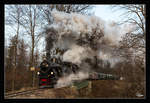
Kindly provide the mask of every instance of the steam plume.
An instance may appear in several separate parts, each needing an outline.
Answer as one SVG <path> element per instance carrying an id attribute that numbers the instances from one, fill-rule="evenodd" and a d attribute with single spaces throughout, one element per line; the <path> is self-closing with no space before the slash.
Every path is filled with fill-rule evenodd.
<path id="1" fill-rule="evenodd" d="M 63 61 L 68 61 L 79 65 L 80 67 L 82 64 L 82 70 L 84 71 L 88 71 L 93 69 L 85 63 L 85 59 L 89 58 L 92 62 L 93 61 L 93 57 L 96 56 L 100 59 L 104 61 L 109 61 L 112 67 L 118 62 L 124 60 L 115 54 L 119 53 L 119 50 L 117 53 L 114 49 L 118 47 L 121 37 L 128 33 L 132 32 L 135 28 L 135 25 L 133 24 L 118 25 L 114 22 L 113 21 L 109 22 L 107 22 L 95 16 L 89 16 L 75 13 L 67 14 L 69 13 L 60 12 L 55 10 L 53 11 L 52 12 L 53 22 L 49 27 L 49 28 L 53 28 L 55 35 L 57 35 L 57 42 L 55 43 L 55 47 L 63 48 L 69 50 L 65 52 L 63 56 Z M 94 50 L 89 46 L 82 46 L 77 44 L 77 40 L 85 37 L 88 35 L 89 37 L 93 35 L 93 34 L 97 34 L 98 35 L 103 34 L 104 36 L 100 38 L 96 41 L 98 45 L 98 50 Z M 76 74 L 72 74 L 66 77 L 60 79 L 57 86 L 65 82 L 67 86 L 68 84 L 66 83 L 72 83 L 72 78 L 75 76 L 82 76 L 84 79 L 88 75 L 80 72 Z"/>

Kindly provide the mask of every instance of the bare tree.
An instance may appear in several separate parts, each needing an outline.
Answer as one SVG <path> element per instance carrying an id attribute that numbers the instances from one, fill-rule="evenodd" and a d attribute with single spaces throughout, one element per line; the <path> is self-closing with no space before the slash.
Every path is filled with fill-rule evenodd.
<path id="1" fill-rule="evenodd" d="M 12 80 L 11 84 L 12 82 L 11 88 L 13 92 L 15 89 L 15 80 L 16 74 L 17 64 L 16 49 L 16 35 L 11 38 L 10 39 L 10 45 L 8 47 L 8 54 L 5 62 L 7 63 L 6 68 L 5 66 L 6 72 L 6 77 L 8 77 L 7 72 L 11 72 L 12 76 L 12 77 L 11 81 Z"/>
<path id="2" fill-rule="evenodd" d="M 146 15 L 146 6 L 143 4 L 137 4 L 139 5 L 135 4 L 132 4 L 128 5 L 116 5 L 111 7 L 116 8 L 113 10 L 122 10 L 125 12 L 121 15 L 124 17 L 124 21 L 120 22 L 123 23 L 127 23 L 125 22 L 133 23 L 137 25 L 137 30 L 139 30 L 139 31 L 144 37 L 145 38 L 146 33 L 145 29 Z"/>
<path id="3" fill-rule="evenodd" d="M 90 15 L 94 12 L 91 11 L 94 6 L 90 5 L 79 5 L 65 4 L 67 5 L 59 4 L 54 4 L 56 5 L 52 4 L 50 5 L 38 5 L 38 7 L 41 11 L 42 9 L 43 15 L 42 16 L 44 20 L 46 20 L 49 25 L 50 23 L 51 25 L 52 21 L 51 11 L 54 9 L 59 10 L 57 11 L 62 11 L 68 13 L 74 12 L 84 14 Z"/>
<path id="4" fill-rule="evenodd" d="M 144 92 L 145 84 L 145 51 L 146 45 L 145 47 L 146 39 L 145 23 L 146 21 L 146 6 L 144 4 L 140 4 L 136 5 L 134 4 L 130 4 L 132 5 L 120 5 L 114 6 L 116 9 L 124 11 L 125 12 L 121 15 L 125 18 L 124 19 L 122 23 L 132 23 L 136 24 L 137 28 L 136 30 L 131 33 L 129 33 L 122 37 L 122 40 L 120 42 L 120 49 L 126 49 L 126 52 L 120 56 L 124 56 L 128 60 L 130 61 L 125 65 L 131 64 L 129 63 L 134 63 L 134 67 L 132 68 L 130 68 L 132 72 L 131 72 L 133 76 L 132 76 L 134 88 L 138 89 L 136 88 L 140 87 Z M 138 91 L 139 93 L 139 90 L 135 91 L 137 92 Z M 123 70 L 126 71 L 126 69 Z M 128 73 L 129 75 L 129 72 Z M 134 85 L 135 84 L 137 85 Z"/>
<path id="5" fill-rule="evenodd" d="M 28 46 L 22 38 L 20 41 L 19 39 L 18 50 L 18 59 L 17 64 L 18 62 L 17 68 L 19 68 L 23 70 L 27 70 L 27 65 L 28 61 L 27 54 L 28 56 L 27 52 L 27 48 Z"/>
<path id="6" fill-rule="evenodd" d="M 133 4 L 129 5 L 117 5 L 113 6 L 114 10 L 121 10 L 125 12 L 121 15 L 125 18 L 124 19 L 121 23 L 132 23 L 136 24 L 137 27 L 136 32 L 134 31 L 131 33 L 129 33 L 125 35 L 120 43 L 121 43 L 121 48 L 123 48 L 134 49 L 136 53 L 137 52 L 142 52 L 141 55 L 136 55 L 135 61 L 137 63 L 136 61 L 140 61 L 144 63 L 145 51 L 146 33 L 145 29 L 146 15 L 146 6 L 144 4 L 140 4 L 136 5 L 137 4 Z M 143 55 L 143 57 L 140 56 Z M 141 60 L 138 60 L 139 59 Z"/>
<path id="7" fill-rule="evenodd" d="M 34 66 L 34 57 L 35 47 L 37 46 L 39 39 L 40 41 L 40 36 L 41 36 L 39 32 L 38 31 L 39 27 L 40 29 L 40 21 L 41 23 L 40 19 L 40 15 L 38 10 L 37 5 L 26 5 L 24 6 L 23 7 L 23 11 L 24 15 L 22 19 L 22 22 L 20 22 L 21 26 L 25 29 L 25 33 L 31 40 L 30 50 L 31 50 L 30 66 L 30 67 Z M 34 78 L 35 80 L 34 76 L 34 72 L 33 75 L 33 87 L 34 85 Z"/>
<path id="8" fill-rule="evenodd" d="M 11 39 L 10 41 L 10 45 L 8 46 L 8 50 L 6 58 L 6 62 L 5 60 L 6 64 L 5 69 L 5 81 L 6 87 L 5 85 L 6 91 L 9 87 L 9 90 L 11 87 L 11 90 L 14 90 L 14 84 L 16 84 L 12 82 L 16 82 L 13 80 L 14 78 L 11 78 L 11 81 L 8 83 L 9 79 L 10 80 L 8 76 L 10 76 L 7 74 L 11 72 L 12 76 L 14 77 L 14 73 L 12 72 L 14 68 L 14 53 L 15 55 L 14 50 L 14 45 L 13 41 L 15 40 Z M 8 84 L 10 85 L 8 86 L 7 84 Z"/>
<path id="9" fill-rule="evenodd" d="M 16 30 L 14 47 L 15 49 L 14 48 L 15 54 L 14 53 L 15 60 L 15 64 L 14 62 L 15 65 L 13 71 L 13 79 L 12 86 L 12 90 L 14 90 L 15 86 L 15 77 L 16 73 L 17 59 L 17 53 L 18 39 L 20 27 L 20 20 L 23 14 L 22 15 L 22 10 L 21 6 L 17 5 L 10 5 L 12 6 L 7 6 L 6 9 L 7 9 L 9 14 L 6 18 L 6 20 L 5 20 L 8 25 L 15 25 L 16 24 L 17 25 Z"/>
<path id="10" fill-rule="evenodd" d="M 90 15 L 92 13 L 91 10 L 93 7 L 92 5 L 74 5 L 69 4 L 65 5 L 56 5 L 56 9 L 59 11 L 63 11 L 67 13 L 75 12 L 78 13 Z"/>
<path id="11" fill-rule="evenodd" d="M 91 9 L 92 11 L 93 6 L 89 5 L 73 5 L 69 4 L 65 5 L 60 4 L 58 5 L 47 5 L 38 7 L 43 11 L 43 18 L 45 18 L 45 19 L 49 25 L 53 22 L 53 19 L 51 15 L 51 11 L 54 9 L 59 10 L 57 11 L 62 11 L 67 13 L 71 13 L 74 12 L 88 15 L 92 14 Z M 46 46 L 47 59 L 51 58 L 50 57 L 50 51 L 53 46 L 53 41 L 54 43 L 53 37 L 52 35 L 46 36 Z M 49 30 L 45 30 L 45 34 L 47 35 L 47 34 Z M 47 29 L 46 27 L 45 29 Z"/>

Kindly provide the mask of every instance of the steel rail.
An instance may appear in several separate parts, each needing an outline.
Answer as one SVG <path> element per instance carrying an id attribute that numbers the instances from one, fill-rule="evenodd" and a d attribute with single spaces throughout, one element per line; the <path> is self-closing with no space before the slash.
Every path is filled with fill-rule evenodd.
<path id="1" fill-rule="evenodd" d="M 4 98 L 5 97 L 6 98 L 10 97 L 14 97 L 20 95 L 29 94 L 34 92 L 37 91 L 41 90 L 41 88 L 35 88 L 37 89 L 28 90 L 14 93 L 11 93 L 5 94 Z"/>

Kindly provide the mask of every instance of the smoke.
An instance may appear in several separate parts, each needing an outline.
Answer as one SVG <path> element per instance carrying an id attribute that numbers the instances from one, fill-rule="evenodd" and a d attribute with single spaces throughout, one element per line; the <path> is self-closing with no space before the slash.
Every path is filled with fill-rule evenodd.
<path id="1" fill-rule="evenodd" d="M 110 68 L 113 68 L 115 65 L 116 64 L 120 62 L 122 62 L 126 59 L 122 57 L 120 57 L 121 53 L 125 52 L 123 51 L 125 50 L 120 50 L 114 47 L 108 46 L 109 45 L 105 46 L 107 45 L 101 45 L 98 50 L 97 52 L 98 56 L 98 59 L 102 60 L 104 64 L 103 65 L 104 68 L 105 64 L 110 63 Z M 100 63 L 99 65 L 101 65 Z"/>
<path id="2" fill-rule="evenodd" d="M 95 68 L 92 68 L 89 64 L 84 62 L 87 59 L 91 59 L 92 63 L 94 60 L 93 56 L 97 56 L 100 60 L 106 61 L 110 63 L 112 68 L 116 63 L 124 61 L 122 60 L 125 60 L 117 55 L 115 55 L 120 53 L 120 51 L 115 51 L 115 47 L 116 49 L 119 45 L 119 42 L 126 33 L 129 33 L 135 30 L 135 25 L 133 24 L 118 25 L 114 22 L 113 21 L 109 21 L 107 22 L 98 17 L 94 16 L 90 16 L 74 13 L 70 14 L 54 10 L 51 12 L 53 19 L 53 23 L 47 28 L 53 28 L 55 34 L 57 38 L 57 42 L 54 45 L 54 47 L 58 47 L 62 49 L 66 49 L 67 50 L 63 55 L 63 61 L 66 61 L 74 63 L 80 66 L 81 70 L 85 72 L 80 72 L 76 74 L 70 74 L 69 76 L 59 79 L 57 84 L 56 87 L 61 87 L 63 83 L 65 86 L 71 84 L 74 78 L 79 76 L 81 78 L 77 78 L 80 79 L 87 78 L 88 76 L 88 72 L 93 70 Z M 81 38 L 89 37 L 93 35 L 102 35 L 103 33 L 103 36 L 95 41 L 93 42 L 96 42 L 98 46 L 98 50 L 93 50 L 90 46 L 80 45 L 79 46 L 77 41 Z"/>
<path id="3" fill-rule="evenodd" d="M 119 40 L 120 42 L 122 38 L 126 33 L 130 33 L 135 30 L 136 26 L 135 24 L 129 24 L 119 25 L 113 21 L 108 21 L 110 22 L 107 22 L 103 25 L 105 25 L 104 30 L 104 36 L 102 40 L 104 42 L 106 42 L 106 45 L 115 46 L 119 46 Z"/>
<path id="4" fill-rule="evenodd" d="M 119 42 L 120 41 L 122 36 L 123 36 L 127 33 L 131 32 L 135 29 L 135 25 L 134 24 L 130 24 L 118 25 L 114 22 L 112 21 L 107 22 L 103 20 L 102 19 L 95 16 L 90 16 L 74 13 L 69 14 L 67 13 L 61 12 L 54 10 L 52 11 L 52 15 L 54 19 L 53 24 L 50 25 L 49 28 L 54 28 L 57 32 L 58 38 L 58 42 L 55 44 L 61 48 L 68 48 L 73 46 L 71 45 L 78 43 L 75 41 L 82 37 L 85 37 L 86 35 L 90 36 L 93 34 L 104 34 L 104 36 L 97 41 L 100 43 L 99 46 L 101 43 L 105 43 L 105 45 L 116 46 L 118 46 Z"/>
<path id="5" fill-rule="evenodd" d="M 91 48 L 87 47 L 86 48 L 81 46 L 76 45 L 72 45 L 69 50 L 64 53 L 63 57 L 63 61 L 70 61 L 75 64 L 79 65 L 83 62 L 81 61 L 87 58 L 92 58 L 93 56 L 92 57 L 92 52 Z"/>
<path id="6" fill-rule="evenodd" d="M 58 32 L 59 36 L 59 40 L 63 39 L 65 37 L 72 37 L 76 40 L 82 37 L 85 37 L 87 33 L 90 36 L 95 33 L 98 34 L 103 33 L 104 35 L 105 36 L 101 39 L 99 40 L 102 41 L 107 42 L 107 45 L 118 45 L 118 43 L 121 39 L 121 37 L 125 35 L 127 33 L 129 33 L 135 30 L 135 24 L 130 24 L 118 25 L 113 21 L 109 21 L 107 22 L 103 20 L 102 19 L 95 16 L 91 16 L 83 15 L 75 13 L 68 14 L 68 13 L 61 12 L 54 10 L 52 11 L 52 15 L 54 19 L 53 24 L 49 27 L 53 27 Z"/>
<path id="7" fill-rule="evenodd" d="M 89 33 L 87 34 L 92 34 L 94 28 L 95 29 L 97 26 L 97 30 L 95 31 L 100 32 L 101 32 L 102 29 L 103 31 L 104 26 L 102 22 L 105 22 L 101 20 L 99 22 L 99 18 L 95 16 L 87 16 L 75 13 L 68 14 L 63 12 L 53 11 L 52 10 L 52 15 L 54 19 L 54 24 L 57 25 L 57 28 L 59 32 L 60 36 L 65 35 L 69 35 L 69 34 L 73 35 L 78 38 L 79 38 L 80 34 L 85 33 L 83 34 Z"/>
<path id="8" fill-rule="evenodd" d="M 79 81 L 85 79 L 87 79 L 89 76 L 88 72 L 85 72 L 81 71 L 76 74 L 71 74 L 67 76 L 63 77 L 58 80 L 56 86 L 55 84 L 55 88 L 59 88 L 68 86 L 73 84 L 73 81 Z"/>

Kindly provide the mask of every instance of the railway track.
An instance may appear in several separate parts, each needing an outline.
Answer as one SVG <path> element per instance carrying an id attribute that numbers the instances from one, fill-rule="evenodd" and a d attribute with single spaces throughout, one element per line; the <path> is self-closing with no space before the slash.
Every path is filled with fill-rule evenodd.
<path id="1" fill-rule="evenodd" d="M 5 94 L 5 98 L 14 97 L 21 95 L 32 94 L 34 92 L 44 90 L 41 88 L 35 88 L 37 89 L 28 90 L 19 92 L 11 93 L 7 93 Z"/>

